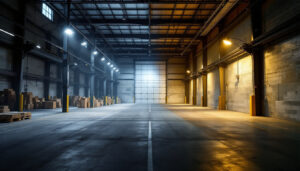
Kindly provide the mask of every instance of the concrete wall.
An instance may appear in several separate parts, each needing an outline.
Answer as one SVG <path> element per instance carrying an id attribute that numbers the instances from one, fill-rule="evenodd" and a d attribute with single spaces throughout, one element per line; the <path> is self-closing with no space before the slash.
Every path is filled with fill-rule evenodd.
<path id="1" fill-rule="evenodd" d="M 197 78 L 197 85 L 196 92 L 197 90 L 196 97 L 197 95 L 196 99 L 197 99 L 196 105 L 199 105 L 200 107 L 201 103 L 201 98 L 203 95 L 203 88 L 202 77 L 198 77 L 200 78 Z"/>
<path id="2" fill-rule="evenodd" d="M 42 81 L 32 80 L 28 80 L 24 79 L 24 87 L 27 85 L 27 92 L 32 92 L 34 96 L 43 97 L 44 97 L 44 85 Z M 21 91 L 25 92 L 23 87 L 23 90 Z"/>
<path id="3" fill-rule="evenodd" d="M 299 14 L 300 12 L 300 1 L 298 0 L 266 0 L 266 1 L 263 6 L 263 21 L 264 31 L 268 31 L 283 23 L 289 19 Z"/>
<path id="4" fill-rule="evenodd" d="M 133 103 L 134 101 L 134 82 L 135 84 L 134 77 L 135 77 L 134 70 L 134 61 L 131 57 L 131 59 L 119 59 L 118 61 L 118 65 L 120 69 L 120 73 L 118 76 L 118 82 L 119 82 L 117 90 L 118 93 L 117 93 L 123 103 Z"/>
<path id="5" fill-rule="evenodd" d="M 207 103 L 208 107 L 215 108 L 215 110 L 218 106 L 218 100 L 220 93 L 220 86 L 219 77 L 219 73 L 218 69 L 215 69 L 207 74 Z"/>
<path id="6" fill-rule="evenodd" d="M 167 69 L 167 92 L 168 104 L 184 104 L 185 100 L 185 84 L 184 80 L 185 76 L 185 63 L 186 63 L 184 58 L 170 58 L 169 60 L 168 58 Z"/>
<path id="7" fill-rule="evenodd" d="M 300 34 L 298 36 L 291 38 L 280 43 L 274 46 L 267 48 L 265 52 L 265 112 L 267 115 L 297 120 L 300 121 L 300 56 Z"/>
<path id="8" fill-rule="evenodd" d="M 253 93 L 253 82 L 252 61 L 252 57 L 250 56 L 246 56 L 248 57 L 243 58 L 228 65 L 225 70 L 225 74 L 226 94 L 226 101 L 227 109 L 240 112 L 249 113 L 249 98 Z"/>

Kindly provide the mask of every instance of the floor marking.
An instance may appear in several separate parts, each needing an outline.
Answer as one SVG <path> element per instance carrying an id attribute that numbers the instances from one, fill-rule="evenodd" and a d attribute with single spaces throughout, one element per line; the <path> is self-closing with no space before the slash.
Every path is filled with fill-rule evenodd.
<path id="1" fill-rule="evenodd" d="M 148 132 L 148 171 L 153 171 L 153 167 L 152 152 L 152 134 L 151 125 L 151 121 L 149 121 Z"/>

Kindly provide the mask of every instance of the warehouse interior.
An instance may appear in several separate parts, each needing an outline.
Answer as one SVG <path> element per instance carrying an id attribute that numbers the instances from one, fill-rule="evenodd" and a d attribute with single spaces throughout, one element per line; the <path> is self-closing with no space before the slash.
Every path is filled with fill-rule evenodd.
<path id="1" fill-rule="evenodd" d="M 106 170 L 151 171 L 238 170 L 300 170 L 300 0 L 26 0 L 0 0 L 0 170 Z"/>

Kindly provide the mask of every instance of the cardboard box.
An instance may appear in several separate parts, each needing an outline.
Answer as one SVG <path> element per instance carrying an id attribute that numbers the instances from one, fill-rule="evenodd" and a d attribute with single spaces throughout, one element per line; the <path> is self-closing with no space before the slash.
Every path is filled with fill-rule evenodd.
<path id="1" fill-rule="evenodd" d="M 56 109 L 56 102 L 54 101 L 46 101 L 42 103 L 44 104 L 43 105 L 45 109 Z"/>
<path id="2" fill-rule="evenodd" d="M 10 109 L 13 109 L 15 107 L 16 101 L 16 95 L 14 90 L 12 89 L 5 89 L 2 91 L 0 91 L 0 105 L 5 105 L 9 106 Z"/>
<path id="3" fill-rule="evenodd" d="M 0 113 L 6 113 L 10 112 L 9 106 L 0 106 Z"/>
<path id="4" fill-rule="evenodd" d="M 30 110 L 34 109 L 34 104 L 24 104 L 23 106 L 24 110 Z"/>

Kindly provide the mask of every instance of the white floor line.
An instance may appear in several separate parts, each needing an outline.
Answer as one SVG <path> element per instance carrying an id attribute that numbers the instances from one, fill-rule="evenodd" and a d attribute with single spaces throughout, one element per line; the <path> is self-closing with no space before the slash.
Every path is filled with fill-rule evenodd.
<path id="1" fill-rule="evenodd" d="M 153 171 L 153 167 L 152 152 L 152 136 L 151 125 L 151 121 L 149 121 L 148 134 L 148 171 Z"/>

